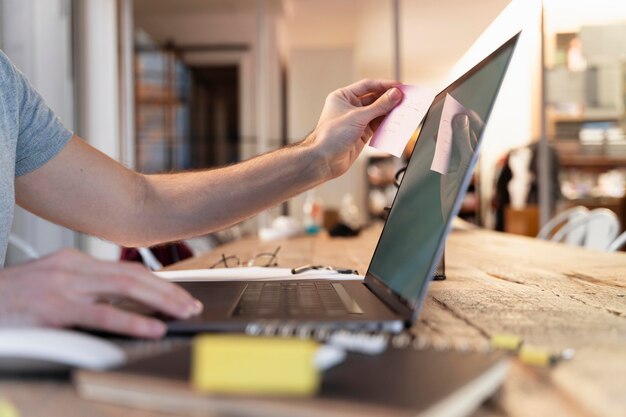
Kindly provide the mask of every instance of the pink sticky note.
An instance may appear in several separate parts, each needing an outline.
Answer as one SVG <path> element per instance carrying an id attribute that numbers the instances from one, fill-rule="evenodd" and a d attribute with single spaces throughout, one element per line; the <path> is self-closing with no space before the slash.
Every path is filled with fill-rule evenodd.
<path id="1" fill-rule="evenodd" d="M 402 153 L 408 142 L 426 113 L 435 96 L 434 90 L 428 88 L 409 85 L 401 85 L 400 88 L 404 95 L 402 102 L 389 113 L 377 129 L 370 141 L 369 145 L 373 147 L 387 152 L 397 157 L 401 157 Z"/>
<path id="2" fill-rule="evenodd" d="M 466 108 L 449 94 L 446 94 L 439 125 L 434 156 L 431 166 L 431 170 L 439 173 L 443 175 L 447 175 L 449 164 L 452 148 L 453 134 L 452 125 L 452 121 L 455 115 L 462 113 L 469 114 Z"/>

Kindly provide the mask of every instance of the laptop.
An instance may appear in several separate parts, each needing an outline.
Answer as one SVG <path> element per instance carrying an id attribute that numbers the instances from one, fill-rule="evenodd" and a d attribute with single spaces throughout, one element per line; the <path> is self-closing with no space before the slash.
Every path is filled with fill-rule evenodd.
<path id="1" fill-rule="evenodd" d="M 476 164 L 481 137 L 519 37 L 519 32 L 436 96 L 423 120 L 416 144 L 384 226 L 364 280 L 336 280 L 241 281 L 177 282 L 205 304 L 203 314 L 187 320 L 174 320 L 167 323 L 169 333 L 187 333 L 223 331 L 252 332 L 262 329 L 338 329 L 400 332 L 416 320 L 425 299 L 429 283 L 438 265 L 453 218 L 458 212 Z M 438 135 L 442 114 L 447 118 L 450 106 L 469 116 L 469 128 L 446 135 Z"/>

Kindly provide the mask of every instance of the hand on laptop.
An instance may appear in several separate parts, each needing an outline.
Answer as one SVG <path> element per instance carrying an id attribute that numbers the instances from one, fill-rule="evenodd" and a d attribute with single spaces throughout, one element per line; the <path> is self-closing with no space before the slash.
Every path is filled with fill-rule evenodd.
<path id="1" fill-rule="evenodd" d="M 397 88 L 398 82 L 387 80 L 369 80 L 365 79 L 346 87 L 337 90 L 328 95 L 320 117 L 316 127 L 305 143 L 317 146 L 327 166 L 329 177 L 334 178 L 345 172 L 352 164 L 367 143 L 385 115 L 401 102 L 403 96 L 401 91 Z"/>
<path id="2" fill-rule="evenodd" d="M 200 312 L 203 306 L 179 286 L 156 277 L 139 264 L 107 262 L 95 259 L 74 250 L 63 250 L 45 258 L 18 266 L 0 270 L 0 325 L 69 327 L 76 326 L 125 334 L 138 337 L 155 338 L 162 337 L 167 329 L 161 321 L 121 310 L 103 301 L 109 297 L 120 297 L 130 299 L 177 318 L 187 318 Z"/>

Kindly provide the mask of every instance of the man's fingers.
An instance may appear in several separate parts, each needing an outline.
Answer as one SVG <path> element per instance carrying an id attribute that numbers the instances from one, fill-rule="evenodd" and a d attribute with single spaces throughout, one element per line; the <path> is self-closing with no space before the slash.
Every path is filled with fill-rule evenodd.
<path id="1" fill-rule="evenodd" d="M 100 267 L 98 271 L 90 271 L 92 277 L 96 273 L 94 279 L 94 290 L 102 295 L 120 295 L 154 308 L 169 315 L 179 318 L 188 318 L 201 312 L 202 305 L 180 286 L 157 277 L 138 264 L 132 263 L 112 263 L 99 261 Z"/>
<path id="2" fill-rule="evenodd" d="M 383 115 L 372 120 L 369 124 L 370 128 L 371 128 L 372 132 L 375 132 L 378 128 L 384 119 Z"/>
<path id="3" fill-rule="evenodd" d="M 378 92 L 381 93 L 394 87 L 399 85 L 398 81 L 380 79 L 376 80 L 368 79 L 364 79 L 341 89 L 352 94 L 358 97 L 363 96 L 369 93 L 374 93 Z"/>
<path id="4" fill-rule="evenodd" d="M 375 102 L 380 96 L 382 94 L 376 93 L 370 93 L 363 96 L 359 97 L 360 104 L 363 108 L 363 106 L 368 106 Z"/>
<path id="5" fill-rule="evenodd" d="M 368 106 L 360 108 L 357 111 L 364 115 L 367 120 L 363 121 L 367 124 L 378 117 L 386 115 L 397 105 L 401 102 L 403 95 L 399 89 L 394 87 L 390 89 L 379 97 L 378 99 Z"/>
<path id="6" fill-rule="evenodd" d="M 104 304 L 85 304 L 79 313 L 68 318 L 71 323 L 78 326 L 91 329 L 101 330 L 114 333 L 118 333 L 136 337 L 147 338 L 160 338 L 166 333 L 166 327 L 164 323 L 156 319 L 146 317 L 120 310 L 110 305 Z"/>
<path id="7" fill-rule="evenodd" d="M 118 275 L 102 279 L 110 282 L 109 288 L 116 294 L 122 295 L 130 299 L 141 303 L 174 317 L 185 319 L 200 313 L 202 309 L 201 303 L 190 295 L 178 285 L 161 279 L 150 274 L 147 276 L 135 271 L 124 270 Z"/>

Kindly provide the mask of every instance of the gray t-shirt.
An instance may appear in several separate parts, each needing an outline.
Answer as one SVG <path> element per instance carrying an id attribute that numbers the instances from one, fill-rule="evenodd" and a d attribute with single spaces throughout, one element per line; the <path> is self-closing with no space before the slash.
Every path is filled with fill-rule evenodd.
<path id="1" fill-rule="evenodd" d="M 15 68 L 5 54 L 0 50 L 0 268 L 4 263 L 8 238 L 12 224 L 15 201 L 15 192 L 14 185 L 15 177 L 26 174 L 39 168 L 59 153 L 71 138 L 72 133 L 66 129 L 20 71 Z"/>

